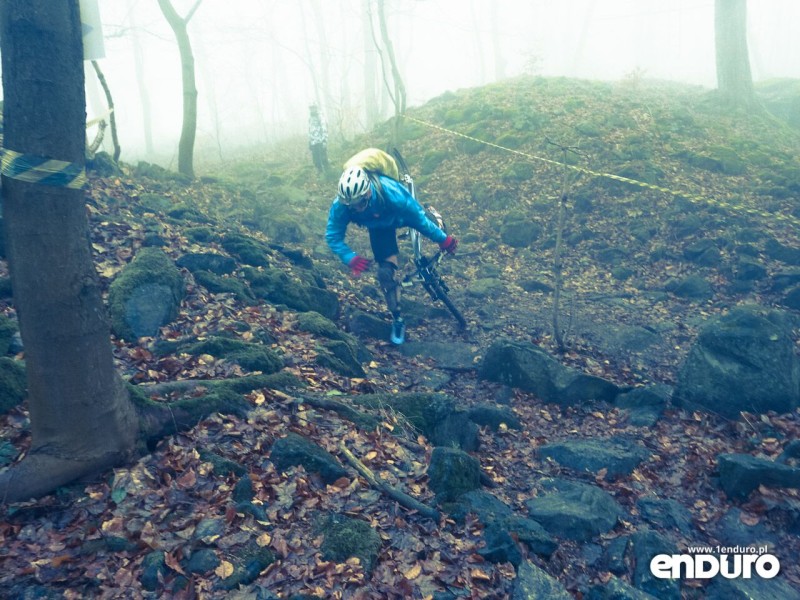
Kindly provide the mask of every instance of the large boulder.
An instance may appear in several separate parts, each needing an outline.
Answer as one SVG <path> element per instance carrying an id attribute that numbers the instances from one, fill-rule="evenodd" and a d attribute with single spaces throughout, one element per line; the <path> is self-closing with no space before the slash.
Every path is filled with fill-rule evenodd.
<path id="1" fill-rule="evenodd" d="M 489 348 L 479 368 L 479 378 L 494 381 L 533 392 L 544 402 L 570 405 L 593 401 L 601 401 L 612 402 L 621 391 L 616 385 L 602 378 L 585 374 L 562 365 L 538 347 L 530 343 L 499 340 Z"/>
<path id="2" fill-rule="evenodd" d="M 595 486 L 566 480 L 545 480 L 542 485 L 551 491 L 524 502 L 530 517 L 541 524 L 549 533 L 557 537 L 583 542 L 614 529 L 618 519 L 625 513 L 622 508 L 611 495 Z"/>
<path id="3" fill-rule="evenodd" d="M 142 248 L 131 263 L 124 268 L 111 284 L 108 299 L 112 330 L 119 337 L 133 342 L 140 337 L 157 335 L 159 328 L 167 324 L 177 317 L 180 305 L 185 293 L 184 279 L 172 260 L 162 251 L 156 248 Z"/>
<path id="4" fill-rule="evenodd" d="M 800 361 L 794 352 L 790 317 L 785 312 L 753 306 L 736 307 L 728 314 L 712 319 L 703 326 L 680 371 L 673 398 L 675 404 L 689 408 L 704 408 L 729 418 L 738 418 L 741 411 L 757 413 L 772 411 L 784 413 L 793 411 L 800 403 Z"/>

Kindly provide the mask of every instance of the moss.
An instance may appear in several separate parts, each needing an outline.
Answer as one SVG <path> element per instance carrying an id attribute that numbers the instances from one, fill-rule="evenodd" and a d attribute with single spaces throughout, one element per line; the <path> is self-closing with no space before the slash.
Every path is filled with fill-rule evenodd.
<path id="1" fill-rule="evenodd" d="M 142 212 L 165 213 L 173 207 L 171 200 L 162 195 L 150 193 L 144 193 L 139 196 L 137 203 L 134 208 Z"/>
<path id="2" fill-rule="evenodd" d="M 275 556 L 267 547 L 260 547 L 256 544 L 251 542 L 242 548 L 233 552 L 234 573 L 226 579 L 220 581 L 218 585 L 224 589 L 232 590 L 237 589 L 241 586 L 247 586 L 257 579 L 261 572 L 275 561 Z"/>
<path id="3" fill-rule="evenodd" d="M 398 413 L 415 429 L 430 439 L 436 437 L 437 426 L 446 420 L 455 411 L 455 402 L 453 398 L 444 394 L 430 393 L 414 393 L 384 394 L 366 394 L 352 398 L 354 401 L 362 406 L 375 410 L 390 410 Z"/>
<path id="4" fill-rule="evenodd" d="M 330 339 L 343 340 L 347 334 L 338 328 L 334 322 L 320 314 L 314 311 L 298 314 L 297 325 L 299 330 L 311 333 L 315 335 L 322 336 Z"/>
<path id="5" fill-rule="evenodd" d="M 531 179 L 534 175 L 535 171 L 533 165 L 529 162 L 514 162 L 501 173 L 501 180 L 505 183 L 510 184 L 519 183 Z"/>
<path id="6" fill-rule="evenodd" d="M 275 304 L 283 304 L 295 310 L 303 312 L 315 311 L 327 317 L 332 318 L 338 314 L 339 308 L 338 296 L 332 292 L 317 287 L 301 284 L 295 281 L 285 273 L 276 269 L 268 269 L 261 271 L 253 269 L 245 269 L 244 274 L 250 283 L 252 289 L 257 296 L 262 297 Z"/>
<path id="7" fill-rule="evenodd" d="M 4 414 L 18 405 L 26 398 L 26 373 L 24 363 L 7 357 L 0 357 L 0 414 Z"/>
<path id="8" fill-rule="evenodd" d="M 223 277 L 208 271 L 201 271 L 194 272 L 195 281 L 204 287 L 210 292 L 215 293 L 228 293 L 232 294 L 240 301 L 247 304 L 255 304 L 257 303 L 254 295 L 247 285 L 247 284 L 234 277 Z"/>
<path id="9" fill-rule="evenodd" d="M 480 468 L 478 461 L 465 452 L 452 448 L 436 447 L 432 452 L 428 474 L 431 489 L 437 493 L 437 499 L 444 502 L 457 500 L 462 494 L 480 488 Z"/>
<path id="10" fill-rule="evenodd" d="M 231 474 L 241 477 L 247 474 L 247 470 L 239 464 L 220 455 L 205 449 L 199 449 L 199 456 L 201 461 L 211 463 L 214 471 L 217 475 L 224 476 Z"/>
<path id="11" fill-rule="evenodd" d="M 17 325 L 15 321 L 0 314 L 0 356 L 4 355 L 8 353 L 14 336 L 18 330 Z"/>
<path id="12" fill-rule="evenodd" d="M 244 235 L 236 234 L 227 234 L 222 238 L 220 243 L 225 250 L 245 264 L 258 267 L 269 267 L 268 250 L 266 245 L 254 239 Z"/>
<path id="13" fill-rule="evenodd" d="M 347 377 L 364 377 L 365 373 L 358 360 L 352 347 L 346 342 L 337 340 L 333 340 L 326 343 L 322 348 L 318 347 L 318 353 L 315 362 L 321 366 L 328 368 Z"/>
<path id="14" fill-rule="evenodd" d="M 274 241 L 278 243 L 286 243 L 301 244 L 306 241 L 307 236 L 297 218 L 286 216 L 267 215 L 260 220 L 260 229 Z"/>
<path id="15" fill-rule="evenodd" d="M 332 515 L 323 521 L 318 527 L 318 531 L 325 536 L 321 548 L 323 559 L 338 562 L 343 562 L 352 557 L 359 558 L 366 572 L 370 573 L 374 567 L 381 547 L 381 540 L 379 535 L 367 522 L 341 515 Z"/>
<path id="16" fill-rule="evenodd" d="M 194 356 L 205 354 L 235 362 L 245 369 L 252 371 L 260 371 L 266 373 L 275 373 L 284 367 L 282 361 L 276 353 L 260 344 L 252 344 L 239 340 L 215 336 L 185 348 L 185 352 Z"/>
<path id="17" fill-rule="evenodd" d="M 213 230 L 208 227 L 203 226 L 199 227 L 192 227 L 184 230 L 184 235 L 191 241 L 204 244 L 209 243 L 217 237 Z"/>
<path id="18" fill-rule="evenodd" d="M 160 326 L 169 322 L 177 316 L 180 304 L 185 292 L 183 277 L 171 259 L 162 251 L 156 248 L 142 248 L 131 263 L 124 268 L 111 284 L 108 300 L 113 332 L 120 337 L 129 340 L 138 338 L 141 332 L 134 331 L 133 322 L 134 316 L 129 309 L 128 304 L 136 291 L 144 286 L 163 286 L 170 296 L 171 303 L 166 313 L 162 316 Z"/>

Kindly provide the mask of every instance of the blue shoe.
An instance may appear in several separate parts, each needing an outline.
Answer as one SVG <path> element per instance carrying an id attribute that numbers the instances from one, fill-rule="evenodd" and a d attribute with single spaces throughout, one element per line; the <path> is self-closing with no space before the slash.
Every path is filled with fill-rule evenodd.
<path id="1" fill-rule="evenodd" d="M 392 328 L 390 339 L 391 342 L 398 345 L 403 344 L 405 340 L 405 324 L 403 318 L 398 318 L 393 321 Z"/>

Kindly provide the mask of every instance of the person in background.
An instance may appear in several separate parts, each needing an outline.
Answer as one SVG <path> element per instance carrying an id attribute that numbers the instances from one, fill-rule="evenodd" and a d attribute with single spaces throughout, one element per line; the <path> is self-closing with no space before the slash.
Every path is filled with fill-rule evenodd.
<path id="1" fill-rule="evenodd" d="M 451 254 L 455 252 L 458 242 L 454 237 L 448 235 L 426 216 L 424 209 L 412 196 L 403 184 L 388 176 L 377 173 L 370 173 L 357 165 L 345 169 L 339 181 L 338 192 L 330 208 L 325 237 L 330 248 L 351 270 L 352 276 L 358 277 L 369 267 L 372 261 L 359 255 L 346 244 L 345 236 L 348 225 L 353 223 L 368 229 L 374 259 L 378 266 L 377 278 L 393 318 L 390 340 L 395 344 L 402 344 L 405 340 L 405 324 L 401 315 L 400 298 L 400 284 L 396 278 L 398 267 L 398 256 L 397 229 L 408 226 L 413 228 Z"/>
<path id="2" fill-rule="evenodd" d="M 315 105 L 311 105 L 309 119 L 309 147 L 311 152 L 314 165 L 319 172 L 324 174 L 328 168 L 327 147 L 327 128 L 324 120 L 320 114 L 318 107 Z"/>

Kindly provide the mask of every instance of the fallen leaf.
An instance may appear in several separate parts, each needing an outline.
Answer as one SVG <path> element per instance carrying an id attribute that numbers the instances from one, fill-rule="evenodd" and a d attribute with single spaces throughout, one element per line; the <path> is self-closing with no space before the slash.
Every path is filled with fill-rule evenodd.
<path id="1" fill-rule="evenodd" d="M 165 553 L 165 563 L 168 567 L 177 572 L 185 576 L 186 574 L 179 562 L 177 558 L 171 553 Z"/>
<path id="2" fill-rule="evenodd" d="M 227 561 L 222 561 L 215 570 L 215 574 L 222 579 L 225 579 L 231 576 L 234 572 L 234 568 L 233 564 Z"/>
<path id="3" fill-rule="evenodd" d="M 414 580 L 420 575 L 422 571 L 422 567 L 420 563 L 417 563 L 412 567 L 403 573 L 407 580 Z"/>

